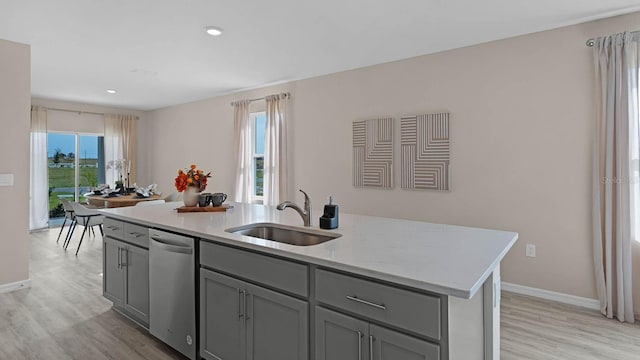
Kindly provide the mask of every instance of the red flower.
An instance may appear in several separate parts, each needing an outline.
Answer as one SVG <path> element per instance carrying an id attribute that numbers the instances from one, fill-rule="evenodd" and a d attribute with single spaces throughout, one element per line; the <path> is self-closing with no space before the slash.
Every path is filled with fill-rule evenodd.
<path id="1" fill-rule="evenodd" d="M 180 192 L 184 191 L 188 187 L 196 187 L 198 191 L 204 191 L 207 185 L 207 178 L 211 177 L 211 171 L 205 175 L 202 170 L 197 170 L 194 163 L 186 172 L 181 169 L 178 170 L 178 174 L 175 180 L 175 185 L 176 189 Z"/>

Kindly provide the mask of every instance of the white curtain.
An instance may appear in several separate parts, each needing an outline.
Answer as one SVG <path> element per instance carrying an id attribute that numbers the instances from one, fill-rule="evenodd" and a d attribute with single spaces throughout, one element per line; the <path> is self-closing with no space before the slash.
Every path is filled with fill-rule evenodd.
<path id="1" fill-rule="evenodd" d="M 249 110 L 250 100 L 243 100 L 234 102 L 234 143 L 236 167 L 235 181 L 236 185 L 235 192 L 235 202 L 252 202 L 253 184 L 252 167 L 254 150 L 253 150 L 252 127 Z"/>
<path id="2" fill-rule="evenodd" d="M 287 197 L 288 176 L 287 155 L 287 141 L 286 130 L 287 112 L 288 94 L 279 94 L 266 97 L 266 120 L 264 170 L 264 204 L 269 205 L 276 205 Z"/>
<path id="3" fill-rule="evenodd" d="M 48 169 L 47 146 L 47 112 L 45 108 L 32 106 L 31 111 L 30 159 L 30 183 L 29 226 L 31 231 L 48 227 L 49 214 L 48 203 Z"/>
<path id="4" fill-rule="evenodd" d="M 640 240 L 638 236 L 639 196 L 638 159 L 639 145 L 638 122 L 638 89 L 639 47 L 637 34 L 623 33 L 597 39 L 594 48 L 596 87 L 596 122 L 593 176 L 593 249 L 597 292 L 599 297 L 602 313 L 609 318 L 616 317 L 619 321 L 634 322 L 634 314 L 632 294 L 632 242 Z"/>
<path id="5" fill-rule="evenodd" d="M 126 178 L 128 173 L 129 182 L 132 186 L 136 180 L 136 124 L 137 116 L 131 115 L 126 115 L 106 114 L 104 121 L 105 125 L 104 134 L 104 142 L 105 164 L 107 164 L 111 161 L 120 160 L 126 160 L 126 164 L 124 169 L 122 169 L 122 174 L 117 171 L 106 169 L 105 174 L 106 183 L 113 187 L 120 175 Z"/>

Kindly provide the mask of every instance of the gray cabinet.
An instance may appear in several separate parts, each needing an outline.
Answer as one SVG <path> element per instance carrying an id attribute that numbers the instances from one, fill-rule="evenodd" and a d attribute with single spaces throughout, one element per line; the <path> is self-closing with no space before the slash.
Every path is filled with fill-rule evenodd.
<path id="1" fill-rule="evenodd" d="M 249 279 L 253 282 L 262 284 L 302 297 L 308 297 L 308 265 L 253 252 L 242 250 L 228 246 L 207 242 L 201 242 L 200 251 L 200 264 L 205 267 L 210 268 L 223 273 L 232 274 L 238 278 Z"/>
<path id="2" fill-rule="evenodd" d="M 308 303 L 252 284 L 246 284 L 247 306 L 246 320 L 247 326 L 247 359 L 252 360 L 288 359 L 293 360 L 302 360 L 308 358 Z"/>
<path id="3" fill-rule="evenodd" d="M 373 351 L 371 359 L 376 360 L 436 360 L 440 359 L 440 351 L 439 346 L 386 328 L 371 324 L 369 327 L 369 349 Z"/>
<path id="4" fill-rule="evenodd" d="M 315 335 L 316 339 L 315 348 L 315 360 L 324 360 L 352 359 L 356 360 L 369 359 L 367 347 L 365 343 L 369 327 L 367 322 L 345 315 L 316 306 L 315 313 Z"/>
<path id="5" fill-rule="evenodd" d="M 316 325 L 316 347 L 315 352 L 316 360 L 339 360 L 343 359 L 372 360 L 440 360 L 439 346 L 380 326 L 320 307 L 316 307 L 315 315 Z"/>
<path id="6" fill-rule="evenodd" d="M 392 360 L 440 360 L 442 335 L 444 323 L 442 313 L 442 296 L 420 293 L 383 283 L 325 269 L 316 269 L 315 276 L 316 299 L 320 305 L 315 308 L 316 360 L 343 359 Z M 324 308 L 332 308 L 362 318 L 360 319 Z"/>
<path id="7" fill-rule="evenodd" d="M 200 268 L 200 354 L 203 358 L 211 360 L 232 359 L 263 360 L 275 359 L 284 360 L 302 360 L 308 358 L 308 306 L 307 302 L 209 270 Z"/>
<path id="8" fill-rule="evenodd" d="M 231 359 L 245 359 L 246 338 L 245 321 L 244 315 L 245 311 L 244 282 L 239 280 L 200 268 L 200 354 L 203 358 L 212 360 Z"/>
<path id="9" fill-rule="evenodd" d="M 125 289 L 124 294 L 124 311 L 142 322 L 143 324 L 148 325 L 149 321 L 149 251 L 135 246 L 127 245 L 123 249 L 123 261 Z"/>
<path id="10" fill-rule="evenodd" d="M 148 249 L 140 247 L 140 245 L 148 244 L 148 234 L 144 233 L 141 226 L 121 222 L 111 219 L 105 219 L 105 226 L 106 230 L 103 242 L 103 295 L 113 302 L 114 308 L 136 320 L 144 326 L 148 326 L 149 320 L 149 260 Z M 128 235 L 136 240 L 135 245 L 125 241 L 124 228 L 133 226 L 138 231 Z"/>
<path id="11" fill-rule="evenodd" d="M 120 266 L 121 252 L 121 246 L 122 242 L 108 237 L 104 237 L 103 242 L 103 295 L 113 303 L 115 307 L 123 308 L 124 300 L 124 269 Z"/>
<path id="12" fill-rule="evenodd" d="M 437 296 L 419 293 L 370 280 L 317 268 L 315 281 L 316 289 L 316 298 L 319 302 L 368 318 L 433 339 L 433 341 L 440 341 L 442 336 L 441 298 Z"/>

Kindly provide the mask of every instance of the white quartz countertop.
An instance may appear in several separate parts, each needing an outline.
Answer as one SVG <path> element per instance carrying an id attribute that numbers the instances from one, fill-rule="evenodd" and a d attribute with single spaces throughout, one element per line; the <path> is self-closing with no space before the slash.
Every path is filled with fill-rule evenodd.
<path id="1" fill-rule="evenodd" d="M 278 211 L 275 207 L 236 203 L 229 203 L 234 207 L 226 212 L 178 213 L 175 209 L 183 204 L 176 202 L 147 206 L 106 209 L 99 210 L 109 217 L 194 236 L 207 240 L 212 240 L 319 265 L 330 267 L 407 286 L 437 293 L 465 298 L 471 298 L 501 261 L 518 238 L 518 233 L 512 232 L 376 217 L 348 214 L 340 214 L 338 230 L 323 230 L 342 234 L 339 238 L 313 246 L 298 246 L 229 233 L 225 229 L 254 223 L 267 222 L 302 227 L 302 218 L 293 210 Z M 315 209 L 312 220 L 314 229 L 319 231 L 318 218 L 322 213 Z"/>

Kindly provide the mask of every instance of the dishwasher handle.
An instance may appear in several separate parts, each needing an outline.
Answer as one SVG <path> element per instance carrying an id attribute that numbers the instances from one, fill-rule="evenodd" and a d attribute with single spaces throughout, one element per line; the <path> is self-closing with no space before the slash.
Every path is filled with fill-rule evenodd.
<path id="1" fill-rule="evenodd" d="M 189 254 L 193 254 L 193 246 L 188 245 L 184 245 L 184 244 L 171 241 L 171 240 L 158 237 L 150 236 L 151 241 L 153 246 L 166 251 L 180 253 Z"/>

